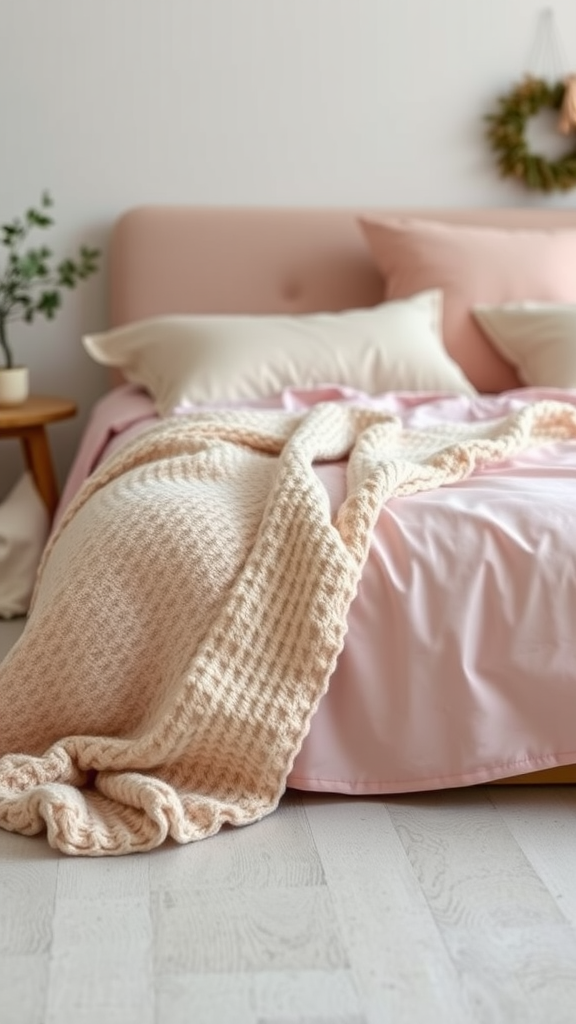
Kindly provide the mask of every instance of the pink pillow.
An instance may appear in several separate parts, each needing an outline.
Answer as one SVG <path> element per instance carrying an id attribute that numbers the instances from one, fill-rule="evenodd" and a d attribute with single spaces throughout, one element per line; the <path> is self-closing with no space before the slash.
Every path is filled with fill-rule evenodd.
<path id="1" fill-rule="evenodd" d="M 443 335 L 446 348 L 475 387 L 481 392 L 497 392 L 522 385 L 514 368 L 495 351 L 473 318 L 472 307 L 481 304 L 497 305 L 528 300 L 576 302 L 576 230 L 519 230 L 443 223 L 402 217 L 381 219 L 366 216 L 358 219 L 384 281 L 384 295 L 387 300 L 407 297 L 415 293 L 437 288 L 443 290 L 444 300 Z"/>

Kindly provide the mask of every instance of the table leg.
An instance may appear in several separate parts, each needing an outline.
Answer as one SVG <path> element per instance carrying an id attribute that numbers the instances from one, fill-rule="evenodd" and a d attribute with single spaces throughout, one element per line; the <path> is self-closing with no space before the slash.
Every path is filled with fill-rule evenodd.
<path id="1" fill-rule="evenodd" d="M 58 505 L 58 490 L 49 446 L 46 431 L 42 425 L 28 428 L 22 432 L 21 439 L 27 465 L 33 477 L 40 495 L 48 510 L 51 521 Z"/>

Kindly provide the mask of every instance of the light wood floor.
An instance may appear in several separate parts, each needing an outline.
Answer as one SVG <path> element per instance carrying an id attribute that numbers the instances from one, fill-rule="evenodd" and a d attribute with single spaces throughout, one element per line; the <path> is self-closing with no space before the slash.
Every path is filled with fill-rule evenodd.
<path id="1" fill-rule="evenodd" d="M 0 1024 L 341 1024 L 575 1024 L 576 1008 L 576 789 L 571 787 L 492 787 L 383 799 L 288 794 L 277 813 L 246 829 L 225 831 L 212 839 L 185 847 L 170 845 L 151 853 L 116 859 L 69 859 L 50 850 L 43 837 L 25 838 L 0 831 Z M 19 629 L 1 624 L 0 641 L 6 649 Z"/>

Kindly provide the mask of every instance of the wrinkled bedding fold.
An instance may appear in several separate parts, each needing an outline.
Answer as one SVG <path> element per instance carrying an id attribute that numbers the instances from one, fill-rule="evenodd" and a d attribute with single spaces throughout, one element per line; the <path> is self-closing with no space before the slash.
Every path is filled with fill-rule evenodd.
<path id="1" fill-rule="evenodd" d="M 152 426 L 110 458 L 82 487 L 63 516 L 44 554 L 29 621 L 21 638 L 0 669 L 0 826 L 30 835 L 46 828 L 51 845 L 69 854 L 120 854 L 151 849 L 169 837 L 184 843 L 214 834 L 225 824 L 245 825 L 274 810 L 343 647 L 348 619 L 380 509 L 393 496 L 405 496 L 465 479 L 480 465 L 506 460 L 531 446 L 576 437 L 576 409 L 562 402 L 540 401 L 494 421 L 443 425 L 425 430 L 404 428 L 399 418 L 373 408 L 325 401 L 302 413 L 250 410 L 180 416 Z M 314 464 L 347 458 L 347 495 L 335 515 Z"/>

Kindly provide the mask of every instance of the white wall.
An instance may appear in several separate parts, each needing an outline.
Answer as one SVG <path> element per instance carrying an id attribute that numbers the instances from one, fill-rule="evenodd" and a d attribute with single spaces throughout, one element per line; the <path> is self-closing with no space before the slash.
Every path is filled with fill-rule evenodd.
<path id="1" fill-rule="evenodd" d="M 484 137 L 484 115 L 525 71 L 544 71 L 549 77 L 576 68 L 576 5 L 573 0 L 555 0 L 555 29 L 568 67 L 529 68 L 543 7 L 539 0 L 69 0 L 0 0 L 0 120 L 2 140 L 0 170 L 0 223 L 23 211 L 47 187 L 54 195 L 57 224 L 48 239 L 59 257 L 82 242 L 105 248 L 112 220 L 126 207 L 147 201 L 226 204 L 511 205 L 537 203 L 574 204 L 573 196 L 547 199 L 498 180 Z M 106 259 L 100 275 L 69 296 L 57 321 L 12 329 L 18 356 L 31 366 L 34 390 L 75 396 L 81 411 L 78 420 L 50 428 L 61 481 L 91 405 L 105 387 L 104 375 L 79 349 L 81 332 L 106 326 Z M 0 453 L 0 496 L 22 469 L 16 444 L 3 441 Z"/>

